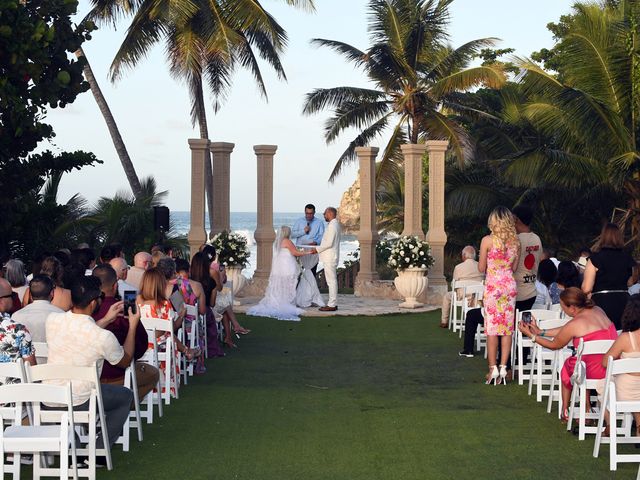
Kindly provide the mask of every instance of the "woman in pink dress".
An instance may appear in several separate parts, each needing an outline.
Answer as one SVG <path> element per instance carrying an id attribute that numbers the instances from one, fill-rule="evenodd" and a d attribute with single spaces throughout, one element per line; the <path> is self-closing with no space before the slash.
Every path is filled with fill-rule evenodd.
<path id="1" fill-rule="evenodd" d="M 603 340 L 614 340 L 618 337 L 615 325 L 610 321 L 604 311 L 598 307 L 578 287 L 571 287 L 564 290 L 560 296 L 560 305 L 565 314 L 573 319 L 560 328 L 545 330 L 541 330 L 533 323 L 528 325 L 523 323 L 519 325 L 520 331 L 525 335 L 529 336 L 533 342 L 538 344 L 545 348 L 555 350 L 563 348 L 571 341 L 576 348 L 582 338 L 584 341 Z M 571 379 L 576 363 L 576 357 L 572 356 L 566 360 L 561 371 L 563 412 L 562 420 L 566 422 L 568 415 L 568 405 L 570 401 L 572 387 Z M 604 379 L 607 370 L 603 365 L 603 354 L 595 354 L 582 356 L 586 368 L 586 379 Z"/>
<path id="2" fill-rule="evenodd" d="M 491 234 L 482 238 L 478 268 L 480 272 L 486 273 L 483 301 L 485 326 L 485 333 L 487 337 L 487 356 L 489 367 L 489 372 L 486 377 L 486 383 L 505 383 L 507 371 L 506 367 L 511 349 L 512 334 L 514 330 L 517 289 L 513 274 L 518 264 L 520 243 L 517 236 L 514 218 L 511 212 L 506 207 L 498 206 L 489 215 L 488 224 Z M 500 338 L 501 351 L 500 368 L 497 367 L 497 358 L 498 338 Z"/>

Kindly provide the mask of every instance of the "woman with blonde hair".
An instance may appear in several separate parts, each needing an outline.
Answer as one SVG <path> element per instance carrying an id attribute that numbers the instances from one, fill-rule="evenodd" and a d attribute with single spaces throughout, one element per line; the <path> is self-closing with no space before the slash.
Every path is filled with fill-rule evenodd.
<path id="1" fill-rule="evenodd" d="M 483 238 L 481 242 L 478 267 L 479 271 L 486 274 L 483 300 L 485 329 L 485 333 L 487 337 L 487 356 L 489 367 L 489 372 L 486 377 L 486 384 L 506 383 L 507 365 L 511 348 L 512 334 L 514 330 L 517 288 L 513 273 L 517 269 L 520 245 L 515 228 L 515 220 L 510 210 L 503 206 L 498 206 L 490 214 L 488 220 L 488 227 L 491 233 Z M 500 338 L 501 354 L 499 370 L 497 364 L 498 337 Z"/>

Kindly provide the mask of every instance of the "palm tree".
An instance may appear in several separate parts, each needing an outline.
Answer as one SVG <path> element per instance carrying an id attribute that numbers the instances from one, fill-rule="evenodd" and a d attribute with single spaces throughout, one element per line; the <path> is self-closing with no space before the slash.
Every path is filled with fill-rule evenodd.
<path id="1" fill-rule="evenodd" d="M 186 0 L 170 2 L 163 0 L 144 0 L 137 3 L 93 0 L 94 7 L 90 16 L 98 20 L 113 20 L 124 14 L 133 14 L 133 19 L 126 36 L 112 64 L 111 77 L 114 81 L 121 77 L 124 69 L 135 67 L 155 44 L 164 40 L 172 75 L 184 81 L 188 85 L 191 101 L 191 117 L 193 124 L 198 124 L 201 138 L 209 138 L 204 89 L 206 84 L 214 98 L 214 111 L 218 110 L 231 87 L 233 74 L 238 67 L 245 68 L 251 71 L 262 94 L 266 99 L 266 89 L 258 62 L 258 58 L 267 62 L 276 72 L 279 78 L 287 79 L 279 58 L 287 43 L 286 33 L 271 15 L 257 2 L 250 0 L 223 1 L 219 0 Z M 212 170 L 208 151 L 205 166 L 205 180 L 210 221 L 213 225 Z M 287 4 L 313 10 L 313 0 L 285 0 Z"/>
<path id="2" fill-rule="evenodd" d="M 495 39 L 488 38 L 471 41 L 455 49 L 448 45 L 447 25 L 449 20 L 448 7 L 453 0 L 370 0 L 369 29 L 372 45 L 366 52 L 340 41 L 321 39 L 311 40 L 314 45 L 330 48 L 341 54 L 350 62 L 362 69 L 373 84 L 373 88 L 341 87 L 315 90 L 307 94 L 303 113 L 314 114 L 326 109 L 333 109 L 333 115 L 325 124 L 325 139 L 329 144 L 348 128 L 357 128 L 360 132 L 340 157 L 329 179 L 334 180 L 344 166 L 355 159 L 355 147 L 366 145 L 392 125 L 393 129 L 382 158 L 381 179 L 393 176 L 394 166 L 401 162 L 399 146 L 404 143 L 416 143 L 428 139 L 450 139 L 454 155 L 462 162 L 469 160 L 473 151 L 471 139 L 461 127 L 446 114 L 456 110 L 457 104 L 452 101 L 452 94 L 480 85 L 499 87 L 505 82 L 505 76 L 499 65 L 483 65 L 467 69 L 469 63 L 481 50 L 494 44 Z"/>
<path id="3" fill-rule="evenodd" d="M 640 240 L 640 156 L 638 141 L 640 130 L 640 71 L 639 67 L 640 41 L 637 23 L 640 13 L 640 0 L 627 0 L 622 2 L 575 3 L 573 13 L 566 23 L 556 49 L 558 53 L 554 61 L 558 76 L 546 71 L 529 59 L 520 59 L 520 65 L 523 69 L 522 82 L 525 94 L 531 98 L 524 112 L 534 127 L 553 139 L 562 153 L 556 161 L 557 165 L 567 164 L 580 173 L 579 181 L 594 184 L 601 182 L 624 194 L 627 200 L 627 210 L 621 221 L 629 227 L 632 241 Z M 555 179 L 558 186 L 576 179 L 563 174 Z M 529 176 L 529 182 L 535 182 L 541 175 Z"/>

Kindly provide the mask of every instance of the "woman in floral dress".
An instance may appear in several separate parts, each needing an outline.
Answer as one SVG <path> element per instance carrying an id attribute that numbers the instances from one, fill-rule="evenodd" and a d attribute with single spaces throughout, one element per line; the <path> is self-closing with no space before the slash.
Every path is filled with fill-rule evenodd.
<path id="1" fill-rule="evenodd" d="M 511 349 L 512 334 L 514 330 L 517 289 L 513 273 L 517 267 L 520 245 L 515 228 L 514 217 L 507 207 L 499 206 L 492 211 L 488 220 L 488 224 L 491 234 L 482 238 L 478 268 L 480 272 L 486 273 L 483 302 L 484 310 L 485 332 L 487 339 L 487 356 L 489 367 L 486 383 L 504 383 L 507 371 L 506 366 Z M 501 354 L 499 370 L 497 366 L 497 355 L 498 341 L 500 340 Z"/>

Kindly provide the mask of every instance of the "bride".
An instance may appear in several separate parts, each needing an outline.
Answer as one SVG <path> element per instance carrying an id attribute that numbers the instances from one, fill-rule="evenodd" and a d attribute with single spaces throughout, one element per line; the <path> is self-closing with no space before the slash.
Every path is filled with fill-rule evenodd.
<path id="1" fill-rule="evenodd" d="M 300 269 L 295 257 L 311 254 L 307 251 L 303 252 L 298 251 L 290 239 L 291 229 L 287 226 L 282 226 L 278 232 L 273 247 L 273 255 L 271 272 L 264 298 L 256 305 L 247 310 L 247 315 L 271 317 L 281 320 L 287 320 L 300 321 L 299 315 L 304 311 L 295 305 L 296 291 Z"/>

